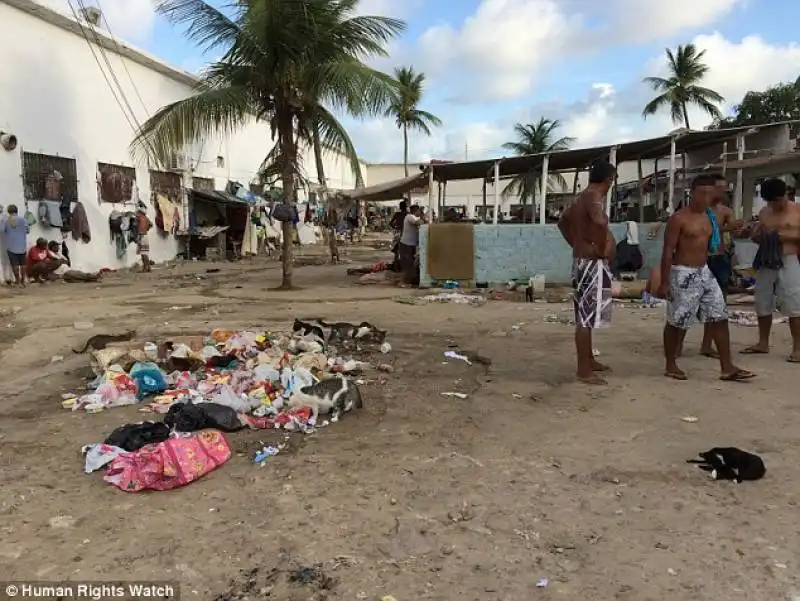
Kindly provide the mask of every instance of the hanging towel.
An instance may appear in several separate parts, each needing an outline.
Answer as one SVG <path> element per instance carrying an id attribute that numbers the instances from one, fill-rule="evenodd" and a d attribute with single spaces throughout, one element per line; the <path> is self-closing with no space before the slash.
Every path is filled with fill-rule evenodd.
<path id="1" fill-rule="evenodd" d="M 753 261 L 753 268 L 757 270 L 764 268 L 777 270 L 783 268 L 782 249 L 779 232 L 773 231 L 763 235 L 757 251 Z"/>
<path id="2" fill-rule="evenodd" d="M 711 255 L 718 254 L 721 243 L 721 235 L 719 225 L 715 214 L 711 208 L 707 208 L 706 211 L 707 216 L 711 224 L 712 229 L 712 233 L 708 243 L 708 253 Z"/>
<path id="3" fill-rule="evenodd" d="M 114 234 L 114 238 L 116 249 L 116 255 L 118 259 L 123 259 L 127 252 L 127 245 L 128 247 L 127 237 L 126 233 L 118 233 Z"/>
<path id="4" fill-rule="evenodd" d="M 627 243 L 632 246 L 639 246 L 638 224 L 633 221 L 626 221 L 627 231 L 626 235 L 627 239 Z"/>
<path id="5" fill-rule="evenodd" d="M 166 195 L 157 194 L 156 199 L 157 205 L 161 213 L 163 224 L 163 230 L 168 233 L 173 233 L 175 209 L 173 204 Z"/>
<path id="6" fill-rule="evenodd" d="M 81 202 L 76 202 L 71 215 L 72 235 L 73 239 L 77 241 L 79 240 L 87 244 L 91 242 L 91 235 L 89 223 L 85 208 L 84 207 Z"/>

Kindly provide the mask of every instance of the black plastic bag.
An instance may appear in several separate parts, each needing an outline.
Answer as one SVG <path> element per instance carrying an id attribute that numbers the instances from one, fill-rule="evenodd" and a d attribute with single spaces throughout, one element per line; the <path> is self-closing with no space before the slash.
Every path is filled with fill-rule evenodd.
<path id="1" fill-rule="evenodd" d="M 140 423 L 123 425 L 115 429 L 106 439 L 104 443 L 122 448 L 127 451 L 132 452 L 138 450 L 148 444 L 155 443 L 159 443 L 165 441 L 169 438 L 170 428 L 163 423 L 149 421 Z"/>
<path id="2" fill-rule="evenodd" d="M 172 405 L 164 418 L 164 425 L 179 432 L 193 432 L 209 428 L 216 429 L 225 432 L 235 432 L 245 427 L 234 410 L 230 407 L 214 403 L 201 403 L 197 404 L 177 403 Z"/>

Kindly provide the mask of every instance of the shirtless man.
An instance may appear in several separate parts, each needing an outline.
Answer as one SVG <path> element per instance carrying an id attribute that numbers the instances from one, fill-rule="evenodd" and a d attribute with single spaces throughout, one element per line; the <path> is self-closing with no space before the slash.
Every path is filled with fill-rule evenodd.
<path id="1" fill-rule="evenodd" d="M 790 329 L 793 341 L 793 349 L 787 361 L 800 364 L 800 262 L 797 257 L 800 246 L 800 205 L 790 202 L 787 197 L 787 185 L 780 179 L 769 179 L 761 185 L 761 193 L 766 203 L 759 214 L 759 220 L 752 229 L 751 238 L 754 242 L 760 243 L 765 235 L 777 231 L 780 237 L 783 266 L 779 270 L 762 267 L 757 271 L 755 291 L 755 302 L 758 319 L 759 340 L 756 345 L 745 348 L 742 352 L 749 354 L 765 354 L 769 352 L 769 342 L 776 295 L 780 311 L 789 317 Z"/>
<path id="2" fill-rule="evenodd" d="M 707 264 L 723 293 L 723 297 L 727 297 L 727 287 L 732 274 L 732 233 L 741 230 L 742 223 L 736 219 L 732 209 L 723 203 L 728 183 L 722 174 L 714 174 L 716 193 L 711 203 L 711 208 L 716 218 L 721 235 L 721 243 L 715 253 L 709 255 Z M 704 333 L 700 351 L 701 355 L 712 358 L 719 358 L 718 354 L 713 345 L 710 324 L 704 324 Z"/>
<path id="3" fill-rule="evenodd" d="M 712 201 L 717 194 L 715 177 L 711 175 L 699 175 L 692 183 L 692 197 L 689 205 L 676 212 L 670 219 L 667 225 L 661 262 L 661 279 L 658 297 L 668 299 L 667 318 L 663 336 L 666 365 L 665 375 L 676 380 L 687 380 L 686 374 L 678 367 L 676 360 L 686 332 L 698 318 L 709 325 L 710 333 L 718 351 L 721 367 L 721 379 L 725 381 L 743 381 L 751 378 L 755 375 L 732 364 L 726 303 L 721 289 L 707 265 L 708 256 L 716 251 L 720 243 L 720 232 L 715 232 L 708 214 Z"/>
<path id="4" fill-rule="evenodd" d="M 577 355 L 577 380 L 589 384 L 606 384 L 607 380 L 596 373 L 609 369 L 595 360 L 593 355 L 592 330 L 609 325 L 612 311 L 611 278 L 609 263 L 615 250 L 614 240 L 608 227 L 608 219 L 604 209 L 605 197 L 615 177 L 616 167 L 605 161 L 597 161 L 590 169 L 588 186 L 561 216 L 558 225 L 561 234 L 573 250 L 573 293 L 576 329 L 575 340 Z"/>

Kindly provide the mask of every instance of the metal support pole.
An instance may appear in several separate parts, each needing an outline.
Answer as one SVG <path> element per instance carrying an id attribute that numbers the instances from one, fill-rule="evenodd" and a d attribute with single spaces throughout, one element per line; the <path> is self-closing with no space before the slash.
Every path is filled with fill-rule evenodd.
<path id="1" fill-rule="evenodd" d="M 670 160 L 668 176 L 668 213 L 671 215 L 674 211 L 674 195 L 676 152 L 676 138 L 672 137 L 670 145 Z"/>
<path id="2" fill-rule="evenodd" d="M 546 223 L 546 200 L 548 184 L 549 160 L 549 155 L 546 153 L 543 159 L 541 176 L 540 187 L 540 197 L 539 218 L 540 225 Z"/>
<path id="3" fill-rule="evenodd" d="M 496 161 L 494 165 L 494 205 L 493 224 L 498 224 L 498 217 L 500 201 L 500 162 Z"/>
<path id="4" fill-rule="evenodd" d="M 572 192 L 573 197 L 577 196 L 577 192 L 579 181 L 579 176 L 581 172 L 581 168 L 576 168 L 575 172 L 573 185 Z"/>
<path id="5" fill-rule="evenodd" d="M 611 213 L 611 202 L 613 190 L 613 187 L 609 187 L 606 197 L 606 214 L 610 219 Z M 615 167 L 616 167 L 616 158 L 617 150 L 616 146 L 611 147 L 609 155 L 609 163 Z M 615 180 L 616 182 L 616 175 Z"/>
<path id="6" fill-rule="evenodd" d="M 722 175 L 725 176 L 727 168 L 727 159 L 728 143 L 724 141 L 722 149 Z"/>
<path id="7" fill-rule="evenodd" d="M 428 186 L 428 218 L 430 219 L 432 215 L 433 206 L 434 200 L 434 173 L 432 165 L 428 165 L 428 179 L 429 177 Z"/>
<path id="8" fill-rule="evenodd" d="M 637 161 L 638 179 L 639 212 L 639 223 L 644 223 L 644 193 L 643 170 L 642 160 L 640 157 Z"/>
<path id="9" fill-rule="evenodd" d="M 743 170 L 740 168 L 736 168 L 736 185 L 734 193 L 734 198 L 733 207 L 734 213 L 737 219 L 741 219 L 743 215 Z M 745 147 L 745 134 L 740 134 L 737 138 L 737 161 L 744 161 Z"/>

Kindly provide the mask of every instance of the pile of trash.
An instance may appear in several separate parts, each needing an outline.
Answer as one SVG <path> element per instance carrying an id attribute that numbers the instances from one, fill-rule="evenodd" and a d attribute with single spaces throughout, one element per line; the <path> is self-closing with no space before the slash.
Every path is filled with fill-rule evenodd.
<path id="1" fill-rule="evenodd" d="M 107 466 L 106 481 L 125 491 L 166 490 L 187 484 L 226 462 L 232 454 L 225 434 L 244 429 L 279 429 L 289 432 L 309 433 L 338 420 L 339 414 L 333 410 L 329 420 L 317 415 L 331 409 L 315 399 L 314 386 L 331 379 L 347 379 L 325 383 L 357 389 L 359 381 L 349 380 L 370 367 L 370 363 L 341 357 L 323 336 L 298 332 L 292 335 L 216 329 L 207 337 L 189 337 L 160 344 L 146 343 L 143 349 L 112 347 L 92 351 L 92 367 L 96 375 L 83 395 L 64 394 L 62 407 L 94 413 L 119 406 L 139 404 L 142 412 L 163 414 L 163 421 L 149 421 L 119 426 L 101 443 L 83 447 L 86 474 Z M 372 345 L 383 354 L 392 351 L 381 335 L 380 341 L 355 340 L 336 341 L 342 350 L 370 351 Z M 259 465 L 280 452 L 280 446 L 259 448 L 254 459 Z"/>

